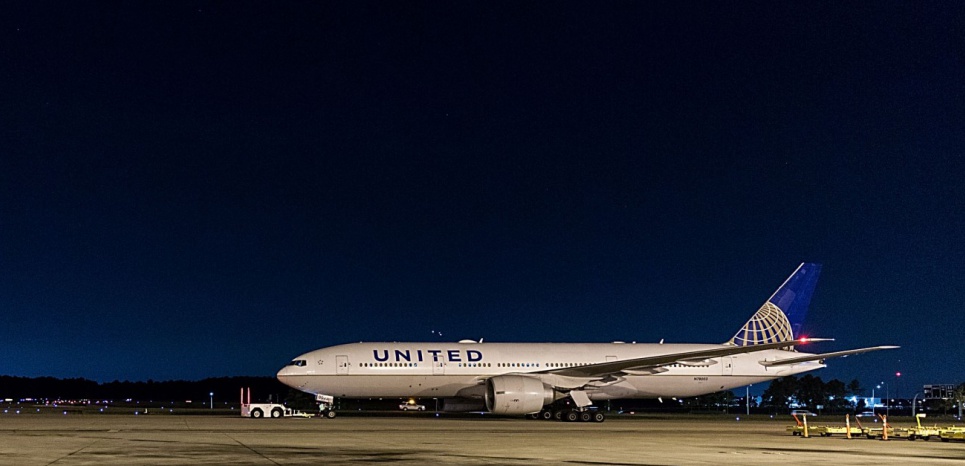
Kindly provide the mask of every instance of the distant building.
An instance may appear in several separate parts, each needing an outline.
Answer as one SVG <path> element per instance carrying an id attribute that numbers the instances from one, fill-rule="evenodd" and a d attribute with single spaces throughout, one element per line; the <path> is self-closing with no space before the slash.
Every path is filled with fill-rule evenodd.
<path id="1" fill-rule="evenodd" d="M 932 384 L 923 386 L 924 396 L 925 399 L 945 399 L 952 398 L 955 390 L 957 386 L 953 384 Z"/>

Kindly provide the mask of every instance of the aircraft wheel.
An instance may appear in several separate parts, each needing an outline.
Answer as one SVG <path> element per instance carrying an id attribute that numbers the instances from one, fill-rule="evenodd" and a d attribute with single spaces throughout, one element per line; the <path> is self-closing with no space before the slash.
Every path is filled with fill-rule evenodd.
<path id="1" fill-rule="evenodd" d="M 282 417 L 282 412 L 281 410 L 276 408 L 271 411 L 271 417 L 274 418 L 278 418 Z"/>
<path id="2" fill-rule="evenodd" d="M 337 415 L 335 411 L 331 410 L 327 410 L 325 414 L 325 417 L 329 419 L 334 419 L 336 416 Z"/>
<path id="3" fill-rule="evenodd" d="M 580 415 L 580 421 L 583 422 L 590 422 L 592 419 L 592 413 L 588 412 L 581 412 Z"/>
<path id="4" fill-rule="evenodd" d="M 564 416 L 565 421 L 570 422 L 575 422 L 579 420 L 579 413 L 578 413 L 574 411 L 567 411 Z"/>
<path id="5" fill-rule="evenodd" d="M 526 414 L 526 418 L 532 420 L 536 420 L 540 418 L 539 415 L 539 413 L 529 413 L 531 414 Z"/>
<path id="6" fill-rule="evenodd" d="M 250 414 L 251 418 L 262 418 L 264 414 L 263 413 L 261 409 L 257 409 L 252 410 Z"/>
<path id="7" fill-rule="evenodd" d="M 604 422 L 605 418 L 605 417 L 604 413 L 598 412 L 597 412 L 593 414 L 593 421 L 596 422 Z"/>
<path id="8" fill-rule="evenodd" d="M 563 411 L 557 410 L 555 411 L 553 411 L 552 418 L 558 421 L 564 420 L 562 419 Z"/>
<path id="9" fill-rule="evenodd" d="M 551 420 L 554 418 L 554 414 L 552 410 L 544 410 L 540 412 L 540 415 L 541 419 L 546 420 Z"/>

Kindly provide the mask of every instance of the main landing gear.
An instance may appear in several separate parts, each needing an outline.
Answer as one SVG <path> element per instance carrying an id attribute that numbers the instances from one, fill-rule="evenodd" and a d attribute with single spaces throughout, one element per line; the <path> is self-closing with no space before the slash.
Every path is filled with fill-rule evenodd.
<path id="1" fill-rule="evenodd" d="M 596 411 L 573 409 L 545 409 L 535 414 L 528 415 L 529 419 L 550 420 L 554 420 L 566 422 L 604 422 L 606 417 L 602 412 Z"/>

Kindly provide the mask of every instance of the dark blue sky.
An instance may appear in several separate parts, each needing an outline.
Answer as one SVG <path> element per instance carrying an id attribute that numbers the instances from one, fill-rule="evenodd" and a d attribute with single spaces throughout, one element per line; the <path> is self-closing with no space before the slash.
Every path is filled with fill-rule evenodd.
<path id="1" fill-rule="evenodd" d="M 892 343 L 904 349 L 840 359 L 816 375 L 875 384 L 902 372 L 901 391 L 927 383 L 964 382 L 965 279 L 965 49 L 963 8 L 948 2 L 613 2 L 609 3 L 443 2 L 29 2 L 8 3 L 0 20 L 0 341 L 0 374 L 138 380 L 272 374 L 291 357 L 316 347 L 361 340 L 611 341 L 724 342 L 736 331 L 802 260 L 825 265 L 805 326 L 813 336 L 838 338 L 823 351 Z"/>

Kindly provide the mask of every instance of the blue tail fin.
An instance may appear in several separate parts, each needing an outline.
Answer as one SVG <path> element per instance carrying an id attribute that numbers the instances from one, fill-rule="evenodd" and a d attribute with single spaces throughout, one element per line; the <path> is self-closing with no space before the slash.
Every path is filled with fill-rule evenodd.
<path id="1" fill-rule="evenodd" d="M 791 340 L 799 337 L 800 328 L 805 316 L 821 270 L 821 265 L 812 263 L 802 263 L 794 272 L 737 333 L 728 343 L 739 346 L 745 346 Z"/>

